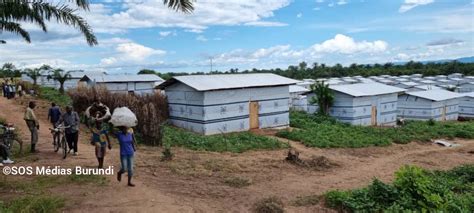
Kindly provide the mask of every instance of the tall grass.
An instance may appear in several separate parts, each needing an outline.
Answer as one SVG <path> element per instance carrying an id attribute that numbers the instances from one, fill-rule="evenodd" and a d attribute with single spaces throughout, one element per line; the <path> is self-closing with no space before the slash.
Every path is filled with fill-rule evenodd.
<path id="1" fill-rule="evenodd" d="M 118 107 L 127 107 L 137 115 L 138 123 L 136 129 L 140 135 L 143 142 L 148 145 L 161 145 L 162 133 L 161 127 L 168 117 L 168 106 L 166 97 L 164 95 L 157 93 L 139 96 L 124 94 L 112 93 L 103 87 L 96 87 L 92 88 L 84 87 L 79 87 L 76 89 L 68 91 L 68 93 L 72 100 L 72 103 L 76 111 L 80 112 L 84 112 L 88 106 L 92 104 L 94 100 L 98 100 L 109 107 L 113 114 L 113 110 Z"/>

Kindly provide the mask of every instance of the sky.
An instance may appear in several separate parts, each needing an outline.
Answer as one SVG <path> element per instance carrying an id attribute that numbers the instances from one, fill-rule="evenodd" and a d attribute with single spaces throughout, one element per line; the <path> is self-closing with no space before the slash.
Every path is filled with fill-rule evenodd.
<path id="1" fill-rule="evenodd" d="M 214 70 L 224 71 L 234 68 L 241 70 L 256 68 L 285 68 L 305 60 L 309 65 L 316 63 L 349 65 L 353 63 L 366 64 L 409 61 L 451 59 L 474 55 L 474 0 L 198 0 L 194 3 L 195 9 L 191 15 L 170 10 L 163 5 L 162 0 L 91 0 L 90 11 L 77 11 L 92 27 L 100 45 L 89 47 L 77 29 L 55 23 L 48 23 L 48 33 L 42 33 L 37 26 L 27 23 L 21 23 L 31 34 L 32 43 L 27 43 L 15 35 L 4 32 L 0 34 L 0 39 L 6 40 L 8 44 L 0 44 L 0 64 L 11 62 L 20 68 L 35 67 L 45 64 L 68 70 L 106 71 L 110 73 L 135 73 L 142 69 L 152 69 L 162 72 L 209 72 L 211 59 Z"/>

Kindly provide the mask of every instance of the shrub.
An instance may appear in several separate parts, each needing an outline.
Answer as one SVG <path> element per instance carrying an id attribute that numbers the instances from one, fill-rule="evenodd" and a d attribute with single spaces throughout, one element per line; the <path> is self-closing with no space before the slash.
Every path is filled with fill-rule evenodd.
<path id="1" fill-rule="evenodd" d="M 171 151 L 171 149 L 169 145 L 167 145 L 162 152 L 161 162 L 162 161 L 171 161 L 174 155 Z"/>
<path id="2" fill-rule="evenodd" d="M 247 179 L 239 177 L 232 177 L 224 180 L 224 183 L 229 186 L 236 188 L 242 188 L 251 185 L 251 181 Z"/>
<path id="3" fill-rule="evenodd" d="M 166 98 L 164 95 L 157 93 L 139 96 L 125 94 L 111 93 L 106 88 L 102 87 L 86 88 L 88 87 L 79 87 L 76 89 L 68 91 L 68 93 L 72 100 L 73 105 L 76 111 L 83 112 L 96 100 L 98 100 L 109 107 L 111 111 L 118 107 L 127 107 L 136 114 L 138 121 L 136 128 L 143 142 L 148 145 L 162 145 L 162 138 L 163 134 L 162 126 L 168 118 L 168 106 Z"/>
<path id="4" fill-rule="evenodd" d="M 259 213 L 283 213 L 284 211 L 284 207 L 283 203 L 279 198 L 275 197 L 270 197 L 261 200 L 254 204 L 254 212 Z"/>
<path id="5" fill-rule="evenodd" d="M 474 206 L 474 183 L 472 179 L 474 171 L 474 165 L 466 165 L 447 171 L 427 171 L 415 166 L 405 166 L 396 172 L 396 177 L 393 184 L 386 184 L 378 180 L 374 180 L 368 187 L 360 189 L 345 191 L 332 191 L 328 192 L 324 195 L 327 206 L 342 211 L 369 212 L 431 212 L 471 212 Z"/>

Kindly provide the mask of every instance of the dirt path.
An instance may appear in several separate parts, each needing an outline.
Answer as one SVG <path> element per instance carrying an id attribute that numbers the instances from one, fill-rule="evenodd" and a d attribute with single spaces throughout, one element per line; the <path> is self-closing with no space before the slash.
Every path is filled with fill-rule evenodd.
<path id="1" fill-rule="evenodd" d="M 110 183 L 106 186 L 95 189 L 80 188 L 75 192 L 68 192 L 68 186 L 63 187 L 64 193 L 75 198 L 68 201 L 66 210 L 74 212 L 83 212 L 87 211 L 102 212 L 144 212 L 148 211 L 159 212 L 191 212 L 191 208 L 180 205 L 178 201 L 163 194 L 155 188 L 151 187 L 146 187 L 139 177 L 133 181 L 138 186 L 133 188 L 125 186 L 126 178 L 124 182 L 120 183 L 116 181 L 115 176 L 108 176 Z M 79 155 L 75 156 L 69 155 L 67 159 L 63 160 L 60 153 L 54 153 L 51 140 L 52 136 L 48 128 L 51 126 L 47 120 L 47 104 L 41 101 L 37 101 L 38 106 L 35 110 L 40 121 L 39 138 L 37 147 L 40 152 L 31 156 L 35 161 L 22 162 L 21 160 L 17 161 L 15 165 L 42 166 L 59 166 L 71 168 L 75 166 L 90 167 L 97 167 L 97 162 L 95 156 L 94 147 L 90 146 L 88 142 L 89 134 L 84 134 L 85 129 L 82 127 L 82 133 L 79 137 Z M 27 126 L 23 119 L 24 107 L 19 106 L 17 102 L 0 97 L 0 117 L 6 118 L 10 123 L 14 123 L 16 127 L 20 130 L 21 136 L 24 142 L 24 151 L 29 151 L 30 135 Z M 108 152 L 105 160 L 104 165 L 113 165 L 116 172 L 120 168 L 118 144 L 114 144 L 114 148 Z M 84 197 L 81 194 L 90 190 L 94 193 Z M 61 186 L 54 191 L 61 193 Z M 24 102 L 24 106 L 28 105 L 26 100 L 18 102 Z M 140 155 L 138 155 L 137 160 L 140 160 Z"/>
<path id="2" fill-rule="evenodd" d="M 91 188 L 86 186 L 71 189 L 67 186 L 55 188 L 53 191 L 71 199 L 67 201 L 65 211 L 80 212 L 248 212 L 256 201 L 269 196 L 279 196 L 286 204 L 287 212 L 319 212 L 327 209 L 320 206 L 298 207 L 289 205 L 297 196 L 320 195 L 330 189 L 350 189 L 367 185 L 375 177 L 385 181 L 392 181 L 394 172 L 406 164 L 414 164 L 430 169 L 447 169 L 466 163 L 474 163 L 474 155 L 469 152 L 474 150 L 474 140 L 455 140 L 463 146 L 448 148 L 424 143 L 413 143 L 405 145 L 396 144 L 388 147 L 373 147 L 354 149 L 327 149 L 309 148 L 297 142 L 281 139 L 299 150 L 301 158 L 308 159 L 314 156 L 323 156 L 340 165 L 324 170 L 310 170 L 285 162 L 287 150 L 265 151 L 253 151 L 240 154 L 226 153 L 199 152 L 180 148 L 172 148 L 175 158 L 169 162 L 160 162 L 161 148 L 142 147 L 138 150 L 136 160 L 136 188 L 125 187 L 125 183 L 117 183 L 114 177 L 107 177 L 111 181 L 107 186 Z M 73 166 L 77 165 L 95 167 L 96 163 L 93 148 L 87 144 L 88 135 L 81 134 L 80 155 L 62 160 L 59 154 L 53 152 L 46 120 L 47 106 L 43 102 L 37 110 L 41 121 L 39 147 L 41 151 L 34 162 L 18 162 L 18 165 L 25 164 Z M 24 141 L 28 142 L 29 134 L 23 119 L 23 107 L 19 107 L 16 102 L 0 98 L 0 116 L 6 118 L 20 127 Z M 107 154 L 105 165 L 119 166 L 118 145 Z M 250 181 L 251 185 L 241 188 L 230 187 L 225 182 L 233 178 L 240 178 Z"/>

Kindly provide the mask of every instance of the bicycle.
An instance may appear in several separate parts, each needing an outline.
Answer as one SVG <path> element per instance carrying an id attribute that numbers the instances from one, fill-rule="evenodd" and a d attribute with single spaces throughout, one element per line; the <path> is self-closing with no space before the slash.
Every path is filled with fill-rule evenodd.
<path id="1" fill-rule="evenodd" d="M 15 132 L 15 128 L 13 124 L 9 124 L 3 125 L 0 124 L 0 141 L 7 147 L 11 154 L 11 155 L 16 156 L 20 155 L 22 152 L 23 145 L 23 141 L 19 138 Z"/>
<path id="2" fill-rule="evenodd" d="M 69 128 L 69 126 L 64 126 L 61 124 L 54 128 L 49 128 L 51 132 L 53 135 L 53 144 L 55 152 L 56 152 L 60 149 L 58 148 L 62 148 L 62 151 L 63 159 L 66 159 L 68 152 L 68 148 L 67 141 L 65 135 L 65 129 Z M 55 137 L 59 138 L 59 141 L 55 139 Z"/>

